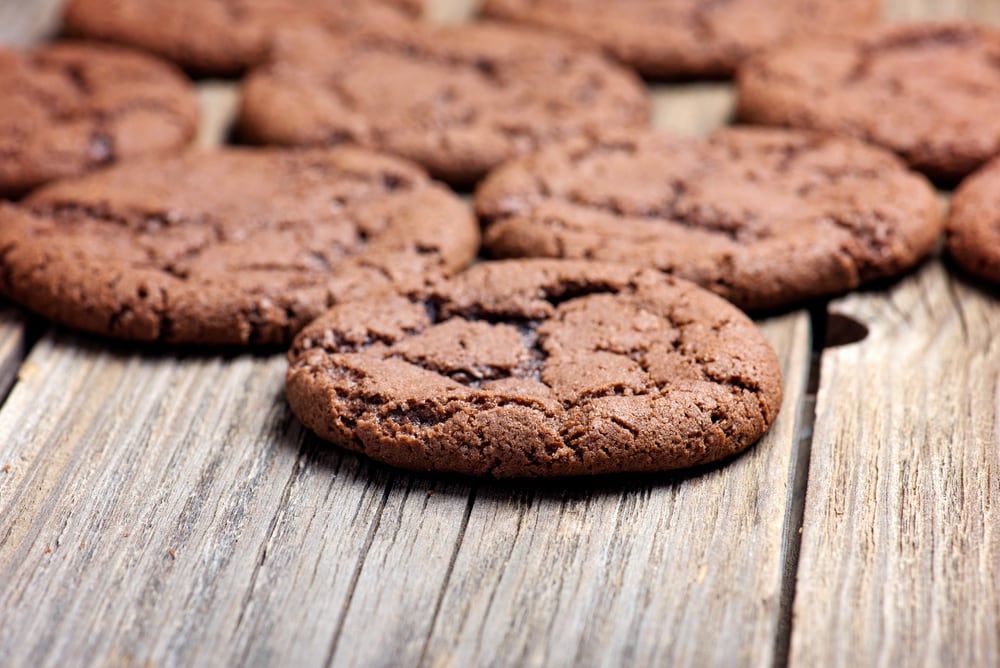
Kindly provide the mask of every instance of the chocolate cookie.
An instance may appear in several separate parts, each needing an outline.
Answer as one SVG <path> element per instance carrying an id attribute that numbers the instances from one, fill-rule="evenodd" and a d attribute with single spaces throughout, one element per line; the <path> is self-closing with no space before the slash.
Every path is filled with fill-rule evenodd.
<path id="1" fill-rule="evenodd" d="M 482 10 L 485 15 L 558 30 L 592 40 L 622 61 L 634 67 L 646 76 L 659 78 L 728 75 L 751 53 L 795 38 L 854 29 L 873 23 L 878 14 L 878 2 L 873 0 L 729 0 L 725 2 L 682 0 L 486 0 Z"/>
<path id="2" fill-rule="evenodd" d="M 266 60 L 276 33 L 283 29 L 294 29 L 300 25 L 322 24 L 332 29 L 349 31 L 371 24 L 379 24 L 419 15 L 423 0 L 70 0 L 64 14 L 64 30 L 67 34 L 127 44 L 159 54 L 198 74 L 222 76 L 234 75 Z"/>
<path id="3" fill-rule="evenodd" d="M 600 138 L 578 138 L 505 165 L 483 182 L 476 196 L 476 208 L 485 225 L 485 247 L 496 257 L 544 256 L 637 263 L 692 280 L 747 309 L 775 308 L 851 289 L 867 281 L 894 275 L 912 266 L 932 250 L 944 226 L 935 193 L 924 177 L 908 171 L 894 155 L 861 142 L 793 131 L 745 128 L 724 130 L 705 140 L 681 138 L 651 131 L 607 134 Z"/>
<path id="4" fill-rule="evenodd" d="M 241 122 L 244 134 L 252 141 L 288 145 L 327 145 L 352 142 L 402 155 L 427 167 L 434 175 L 455 184 L 469 184 L 502 161 L 551 141 L 601 127 L 641 126 L 648 121 L 650 108 L 646 90 L 634 75 L 574 42 L 536 32 L 489 24 L 474 24 L 447 28 L 413 27 L 407 30 L 348 38 L 331 37 L 318 31 L 302 32 L 279 46 L 276 63 L 252 73 L 246 80 Z"/>
<path id="5" fill-rule="evenodd" d="M 81 178 L 59 182 L 37 191 L 19 206 L 0 205 L 0 292 L 57 322 L 96 333 L 138 340 L 207 344 L 276 344 L 289 342 L 294 333 L 341 298 L 389 285 L 423 284 L 427 271 L 454 271 L 471 262 L 478 248 L 478 228 L 467 205 L 411 164 L 358 149 L 304 151 L 229 149 L 211 153 L 193 153 L 169 159 L 139 161 Z"/>
<path id="6" fill-rule="evenodd" d="M 781 404 L 781 379 L 777 357 L 752 322 L 730 304 L 691 284 L 650 270 L 588 262 L 523 260 L 480 264 L 454 278 L 422 290 L 342 303 L 305 328 L 290 351 L 286 390 L 291 407 L 304 424 L 329 441 L 399 467 L 498 477 L 553 476 L 668 470 L 712 462 L 740 452 L 756 441 L 772 424 Z"/>
<path id="7" fill-rule="evenodd" d="M 160 154 L 178 151 L 192 140 L 197 124 L 197 106 L 193 86 L 170 65 L 143 54 L 119 48 L 70 42 L 47 45 L 23 52 L 0 48 L 0 89 L 4 90 L 0 111 L 0 195 L 16 195 L 55 178 L 79 174 L 102 165 L 146 154 Z"/>
<path id="8" fill-rule="evenodd" d="M 1000 30 L 970 24 L 916 25 L 882 30 L 854 40 L 807 43 L 778 49 L 753 58 L 741 69 L 738 79 L 740 117 L 755 123 L 824 130 L 862 138 L 897 152 L 913 167 L 938 180 L 958 180 L 1000 152 L 1000 49 Z"/>
<path id="9" fill-rule="evenodd" d="M 972 175 L 963 182 L 953 196 L 948 224 L 948 250 L 958 265 L 969 273 L 1000 284 L 1000 159 L 996 159 Z"/>

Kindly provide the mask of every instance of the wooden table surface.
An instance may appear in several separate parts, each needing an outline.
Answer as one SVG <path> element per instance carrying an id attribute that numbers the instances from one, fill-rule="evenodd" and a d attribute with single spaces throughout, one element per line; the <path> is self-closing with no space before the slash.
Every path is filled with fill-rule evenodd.
<path id="1" fill-rule="evenodd" d="M 937 258 L 898 282 L 760 322 L 783 362 L 786 402 L 772 432 L 747 454 L 723 466 L 691 474 L 512 484 L 401 473 L 326 445 L 303 430 L 283 401 L 283 356 L 198 353 L 127 345 L 61 331 L 11 306 L 0 309 L 0 550 L 0 666 L 370 665 L 379 666 L 553 665 L 808 666 L 1000 665 L 1000 336 L 1000 291 L 953 276 Z M 657 126 L 700 136 L 729 121 L 734 100 L 728 83 L 654 86 Z M 964 16 L 1000 23 L 1000 3 L 993 0 L 888 0 L 885 10 L 891 20 Z M 52 25 L 54 0 L 0 0 L 0 38 L 25 44 Z M 199 86 L 206 120 L 198 143 L 208 148 L 226 135 L 238 94 L 232 83 L 206 82 Z M 437 20 L 460 20 L 473 10 L 468 0 L 435 0 L 431 12 Z M 870 331 L 861 341 L 850 342 L 854 319 Z"/>

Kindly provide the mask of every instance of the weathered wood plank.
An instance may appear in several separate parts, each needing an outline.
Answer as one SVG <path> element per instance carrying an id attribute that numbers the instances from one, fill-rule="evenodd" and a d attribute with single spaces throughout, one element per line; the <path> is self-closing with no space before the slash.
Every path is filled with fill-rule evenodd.
<path id="1" fill-rule="evenodd" d="M 218 594 L 245 590 L 296 462 L 298 429 L 279 399 L 285 363 L 280 359 L 189 357 L 181 363 L 165 361 L 159 353 L 113 352 L 106 342 L 88 342 L 69 335 L 47 335 L 28 358 L 36 371 L 17 385 L 0 415 L 0 459 L 11 467 L 0 479 L 0 665 L 55 665 L 138 662 L 157 656 L 157 664 L 211 643 L 212 622 L 225 617 L 239 599 Z"/>
<path id="2" fill-rule="evenodd" d="M 950 276 L 936 261 L 885 294 L 856 294 L 834 304 L 833 309 L 867 324 L 871 334 L 861 343 L 827 351 L 823 357 L 797 588 L 791 655 L 793 665 L 1000 665 L 1000 514 L 1000 347 L 1000 297 Z"/>

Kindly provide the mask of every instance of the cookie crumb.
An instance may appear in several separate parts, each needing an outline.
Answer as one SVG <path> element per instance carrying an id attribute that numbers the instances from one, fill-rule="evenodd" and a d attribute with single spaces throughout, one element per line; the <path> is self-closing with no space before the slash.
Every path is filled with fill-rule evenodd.
<path id="1" fill-rule="evenodd" d="M 174 550 L 171 548 L 167 550 L 167 552 L 171 559 L 176 559 L 176 555 Z"/>
<path id="2" fill-rule="evenodd" d="M 6 473 L 10 472 L 11 468 L 12 467 L 8 464 L 6 464 L 2 467 L 2 471 L 5 473 Z"/>

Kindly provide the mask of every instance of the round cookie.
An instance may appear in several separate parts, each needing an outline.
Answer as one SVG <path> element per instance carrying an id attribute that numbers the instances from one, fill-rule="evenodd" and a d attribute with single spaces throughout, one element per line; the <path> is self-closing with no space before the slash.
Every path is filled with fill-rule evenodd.
<path id="1" fill-rule="evenodd" d="M 371 32 L 362 37 L 332 37 L 319 31 L 303 32 L 279 45 L 276 62 L 249 75 L 245 85 L 241 117 L 241 130 L 250 141 L 287 145 L 327 145 L 352 142 L 401 155 L 427 167 L 433 175 L 456 185 L 471 184 L 500 162 L 556 140 L 598 128 L 640 126 L 648 122 L 650 107 L 647 92 L 635 75 L 572 41 L 533 31 L 491 24 L 472 24 L 454 27 L 434 28 L 416 26 L 389 34 Z"/>
<path id="2" fill-rule="evenodd" d="M 704 76 L 729 76 L 750 53 L 799 37 L 853 29 L 873 23 L 878 14 L 878 2 L 873 0 L 731 0 L 724 2 L 680 0 L 485 0 L 482 11 L 487 16 L 558 30 L 594 41 L 623 62 L 633 66 L 645 76 L 657 78 Z"/>
<path id="3" fill-rule="evenodd" d="M 515 260 L 479 264 L 450 280 L 437 282 L 425 289 L 344 302 L 301 331 L 289 353 L 286 393 L 294 414 L 321 437 L 391 465 L 412 469 L 500 477 L 540 477 L 666 470 L 699 465 L 729 457 L 752 445 L 772 424 L 781 404 L 781 377 L 777 357 L 753 323 L 729 303 L 687 282 L 646 269 L 582 261 Z"/>
<path id="4" fill-rule="evenodd" d="M 776 49 L 749 60 L 738 73 L 739 117 L 754 123 L 814 129 L 859 137 L 896 151 L 914 168 L 942 181 L 956 181 L 1000 152 L 1000 67 L 1000 30 L 969 24 L 918 24 L 876 31 L 858 39 L 807 43 Z"/>
<path id="5" fill-rule="evenodd" d="M 422 0 L 70 0 L 63 16 L 64 30 L 67 34 L 131 45 L 160 55 L 200 75 L 233 76 L 267 59 L 275 34 L 280 30 L 304 25 L 321 24 L 340 30 L 353 30 L 371 24 L 391 23 L 417 15 L 422 11 Z"/>
<path id="6" fill-rule="evenodd" d="M 5 92 L 0 109 L 0 195 L 18 195 L 38 185 L 57 178 L 83 173 L 99 166 L 142 155 L 175 152 L 189 144 L 196 131 L 198 112 L 193 85 L 173 66 L 137 52 L 119 48 L 66 41 L 21 51 L 0 48 L 0 88 Z"/>
<path id="7" fill-rule="evenodd" d="M 0 205 L 0 292 L 55 322 L 96 333 L 137 340 L 203 344 L 285 344 L 302 327 L 340 299 L 383 287 L 423 284 L 427 272 L 455 271 L 470 263 L 478 250 L 478 227 L 466 204 L 410 163 L 358 149 L 302 151 L 229 149 L 156 160 L 143 160 L 43 188 L 18 205 Z"/>
<path id="8" fill-rule="evenodd" d="M 908 170 L 893 154 L 857 141 L 787 130 L 738 128 L 720 131 L 707 139 L 682 138 L 652 131 L 606 134 L 599 138 L 577 138 L 504 165 L 482 183 L 476 195 L 476 208 L 485 226 L 484 246 L 495 257 L 539 256 L 635 263 L 694 281 L 746 309 L 777 308 L 855 288 L 866 281 L 895 275 L 914 265 L 932 250 L 944 226 L 935 193 L 925 178 Z"/>
<path id="9" fill-rule="evenodd" d="M 952 199 L 948 227 L 947 247 L 950 254 L 961 268 L 974 275 L 1000 284 L 1000 159 L 997 159 L 967 178 L 956 191 Z"/>

